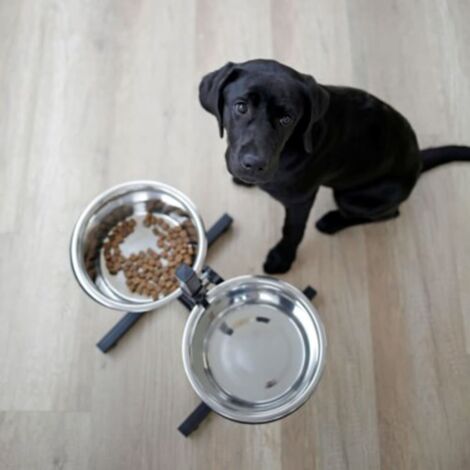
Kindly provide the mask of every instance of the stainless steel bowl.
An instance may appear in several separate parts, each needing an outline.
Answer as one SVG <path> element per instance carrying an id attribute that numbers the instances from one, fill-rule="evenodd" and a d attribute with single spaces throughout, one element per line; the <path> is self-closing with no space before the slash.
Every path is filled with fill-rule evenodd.
<path id="1" fill-rule="evenodd" d="M 192 311 L 184 330 L 182 348 L 184 367 L 189 380 L 199 397 L 213 410 L 226 418 L 245 423 L 262 423 L 279 419 L 293 412 L 305 402 L 317 386 L 324 366 L 326 342 L 324 330 L 315 308 L 302 292 L 283 281 L 263 276 L 242 276 L 223 282 L 207 293 L 208 307 L 196 306 Z"/>
<path id="2" fill-rule="evenodd" d="M 127 288 L 123 272 L 111 276 L 107 269 L 102 251 L 102 244 L 110 230 L 120 221 L 130 217 L 138 221 L 137 228 L 121 245 L 122 252 L 126 255 L 155 246 L 155 239 L 150 230 L 145 228 L 140 222 L 149 211 L 163 218 L 172 226 L 184 224 L 195 248 L 195 256 L 192 268 L 197 272 L 201 272 L 207 251 L 207 242 L 203 222 L 194 204 L 183 193 L 168 185 L 152 181 L 134 181 L 118 185 L 106 191 L 94 199 L 84 211 L 74 227 L 70 247 L 70 254 L 73 271 L 80 285 L 89 296 L 104 306 L 114 309 L 132 312 L 143 312 L 155 309 L 178 297 L 181 293 L 180 287 L 164 298 L 155 301 L 150 298 L 134 294 Z"/>

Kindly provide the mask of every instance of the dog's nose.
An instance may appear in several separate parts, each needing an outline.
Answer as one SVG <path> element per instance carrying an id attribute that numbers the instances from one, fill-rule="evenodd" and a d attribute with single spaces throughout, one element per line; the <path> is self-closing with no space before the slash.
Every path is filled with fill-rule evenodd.
<path id="1" fill-rule="evenodd" d="M 253 154 L 244 154 L 241 159 L 241 164 L 244 169 L 249 170 L 256 172 L 263 172 L 266 167 L 266 161 L 262 158 L 257 155 Z"/>

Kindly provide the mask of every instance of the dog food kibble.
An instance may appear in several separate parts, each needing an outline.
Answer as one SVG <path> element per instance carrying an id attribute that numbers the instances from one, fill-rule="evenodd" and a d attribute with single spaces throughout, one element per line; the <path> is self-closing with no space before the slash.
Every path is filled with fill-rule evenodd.
<path id="1" fill-rule="evenodd" d="M 183 262 L 191 266 L 194 256 L 194 247 L 189 240 L 195 237 L 194 227 L 187 221 L 181 226 L 172 227 L 164 220 L 148 211 L 142 222 L 144 227 L 151 229 L 156 238 L 155 248 L 149 248 L 145 251 L 133 253 L 126 257 L 121 251 L 120 246 L 130 234 L 134 232 L 137 224 L 136 220 L 131 218 L 123 220 L 111 229 L 103 245 L 103 253 L 107 269 L 111 275 L 116 275 L 122 270 L 126 279 L 126 285 L 131 292 L 157 300 L 177 289 L 178 283 L 175 274 L 177 266 Z"/>

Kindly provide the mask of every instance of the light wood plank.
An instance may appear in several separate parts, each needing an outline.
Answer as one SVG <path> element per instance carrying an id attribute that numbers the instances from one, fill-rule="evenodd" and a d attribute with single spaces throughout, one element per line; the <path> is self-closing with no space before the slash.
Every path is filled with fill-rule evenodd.
<path id="1" fill-rule="evenodd" d="M 89 413 L 61 412 L 0 412 L 0 465 L 3 470 L 31 470 L 40 468 L 46 470 L 56 470 L 60 469 L 81 470 L 85 468 L 90 468 L 90 451 L 93 444 L 90 439 L 91 422 Z"/>

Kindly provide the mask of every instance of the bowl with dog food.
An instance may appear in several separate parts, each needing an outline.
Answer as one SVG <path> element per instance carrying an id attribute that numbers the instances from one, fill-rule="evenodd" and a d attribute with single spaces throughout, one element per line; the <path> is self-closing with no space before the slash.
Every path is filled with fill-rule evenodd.
<path id="1" fill-rule="evenodd" d="M 79 284 L 90 297 L 102 305 L 113 309 L 130 312 L 146 312 L 157 308 L 180 296 L 181 290 L 175 276 L 176 267 L 183 262 L 199 273 L 206 257 L 207 241 L 203 222 L 196 207 L 188 197 L 171 186 L 156 181 L 132 181 L 115 186 L 96 197 L 82 213 L 73 230 L 70 246 L 70 256 L 73 272 Z"/>
<path id="2" fill-rule="evenodd" d="M 264 423 L 278 420 L 297 410 L 313 393 L 321 377 L 325 362 L 326 338 L 322 323 L 314 306 L 302 292 L 288 283 L 271 277 L 247 275 L 229 279 L 208 290 L 201 296 L 202 287 L 196 282 L 197 301 L 185 326 L 182 342 L 182 353 L 185 372 L 192 387 L 206 405 L 221 416 L 242 423 Z M 181 266 L 176 273 L 185 291 L 189 291 L 180 272 Z"/>

